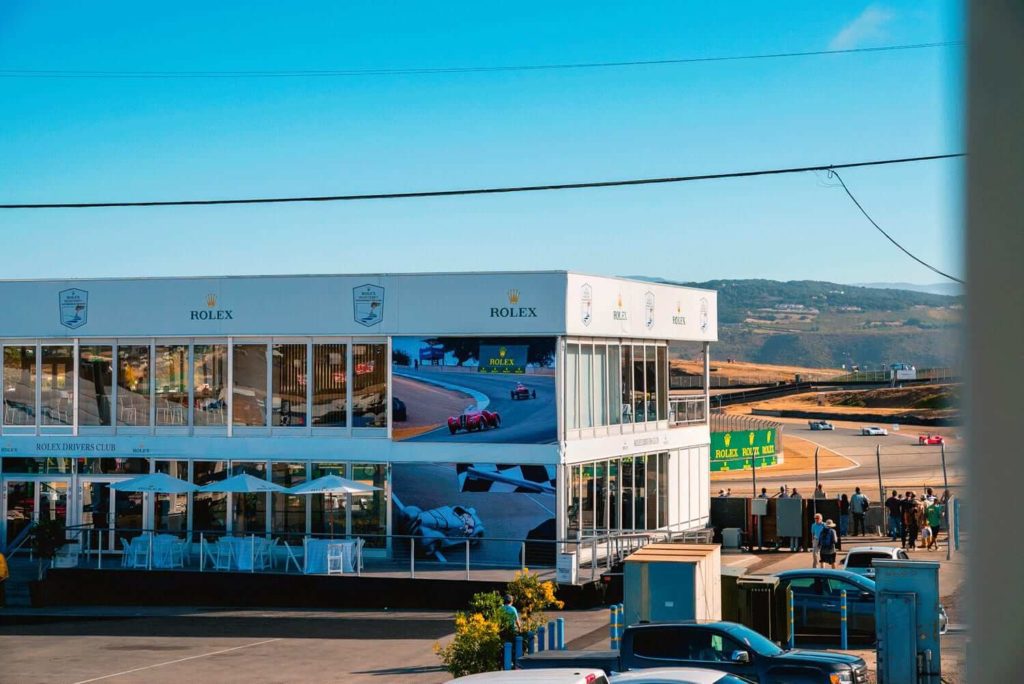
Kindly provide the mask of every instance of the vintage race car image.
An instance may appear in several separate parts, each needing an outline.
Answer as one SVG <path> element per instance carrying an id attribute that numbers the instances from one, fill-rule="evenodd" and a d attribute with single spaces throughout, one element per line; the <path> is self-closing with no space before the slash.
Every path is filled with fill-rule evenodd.
<path id="1" fill-rule="evenodd" d="M 484 537 L 485 531 L 483 523 L 477 514 L 475 508 L 457 505 L 445 506 L 424 510 L 414 505 L 403 505 L 397 497 L 392 494 L 392 500 L 400 515 L 399 528 L 406 534 L 418 537 L 417 552 L 429 556 L 433 556 L 442 562 L 447 561 L 441 553 L 444 548 L 464 545 L 467 538 L 474 546 Z"/>
<path id="2" fill-rule="evenodd" d="M 888 434 L 887 429 L 877 426 L 865 426 L 861 428 L 861 435 L 866 436 L 887 436 Z"/>
<path id="3" fill-rule="evenodd" d="M 527 399 L 531 398 L 536 399 L 536 390 L 531 390 L 522 383 L 517 383 L 511 391 L 510 394 L 512 400 Z"/>
<path id="4" fill-rule="evenodd" d="M 919 435 L 918 442 L 919 445 L 944 445 L 944 438 L 940 435 L 933 435 L 929 434 L 927 435 Z"/>
<path id="5" fill-rule="evenodd" d="M 829 422 L 825 420 L 816 420 L 814 421 L 808 421 L 809 429 L 813 431 L 830 430 L 834 430 L 834 425 Z"/>
<path id="6" fill-rule="evenodd" d="M 400 398 L 392 396 L 392 420 L 395 422 L 404 422 L 408 420 L 408 414 L 406 405 Z"/>
<path id="7" fill-rule="evenodd" d="M 453 416 L 448 419 L 448 426 L 450 433 L 454 435 L 461 430 L 468 432 L 480 431 L 493 428 L 498 428 L 502 422 L 499 413 L 485 410 L 480 411 L 468 411 L 458 416 Z"/>

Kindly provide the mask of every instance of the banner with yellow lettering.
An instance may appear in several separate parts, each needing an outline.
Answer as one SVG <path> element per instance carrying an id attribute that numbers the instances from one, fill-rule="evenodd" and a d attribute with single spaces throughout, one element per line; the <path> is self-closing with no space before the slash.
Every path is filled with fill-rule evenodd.
<path id="1" fill-rule="evenodd" d="M 778 462 L 777 435 L 775 428 L 711 433 L 711 451 L 710 468 L 712 472 L 742 470 L 751 469 L 755 464 L 757 468 L 774 465 Z"/>

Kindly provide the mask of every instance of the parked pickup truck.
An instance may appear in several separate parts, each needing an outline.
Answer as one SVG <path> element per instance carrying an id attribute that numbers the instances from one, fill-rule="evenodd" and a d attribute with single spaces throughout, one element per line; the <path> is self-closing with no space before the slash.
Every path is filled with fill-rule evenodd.
<path id="1" fill-rule="evenodd" d="M 754 630 L 732 622 L 709 622 L 684 621 L 668 623 L 644 623 L 625 628 L 619 651 L 546 651 L 524 656 L 518 662 L 523 669 L 559 667 L 585 667 L 600 668 L 609 673 L 659 667 L 697 666 L 734 674 L 765 684 L 863 684 L 868 682 L 867 666 L 863 658 L 836 652 L 800 649 L 786 651 Z"/>

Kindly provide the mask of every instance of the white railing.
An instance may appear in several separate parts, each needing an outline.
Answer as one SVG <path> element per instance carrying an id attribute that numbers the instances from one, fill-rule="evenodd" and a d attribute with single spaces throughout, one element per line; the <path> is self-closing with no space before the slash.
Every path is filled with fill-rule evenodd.
<path id="1" fill-rule="evenodd" d="M 676 426 L 707 422 L 707 417 L 705 396 L 703 394 L 669 398 L 669 426 Z"/>

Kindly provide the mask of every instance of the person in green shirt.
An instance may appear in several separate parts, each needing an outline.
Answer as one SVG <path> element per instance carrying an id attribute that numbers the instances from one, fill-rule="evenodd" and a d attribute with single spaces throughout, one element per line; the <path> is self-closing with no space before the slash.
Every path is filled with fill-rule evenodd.
<path id="1" fill-rule="evenodd" d="M 927 549 L 937 549 L 937 537 L 940 530 L 943 514 L 943 507 L 938 504 L 933 504 L 926 509 L 925 513 L 927 521 L 932 533 L 930 537 Z"/>

